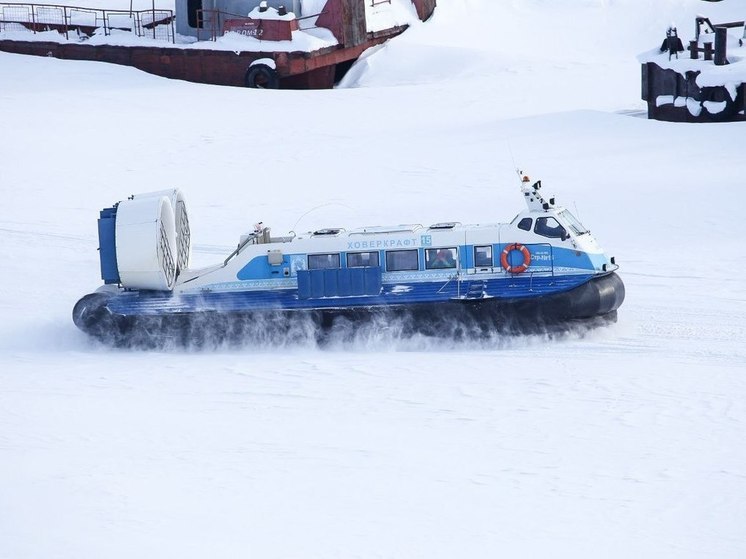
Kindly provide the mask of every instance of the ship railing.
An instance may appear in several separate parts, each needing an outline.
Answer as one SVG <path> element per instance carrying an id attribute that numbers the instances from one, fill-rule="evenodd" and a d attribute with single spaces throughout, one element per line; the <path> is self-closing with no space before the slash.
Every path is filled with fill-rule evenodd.
<path id="1" fill-rule="evenodd" d="M 713 24 L 709 18 L 702 16 L 697 16 L 695 19 L 695 38 L 698 42 L 701 34 L 715 34 L 715 27 L 735 28 L 744 27 L 744 31 L 743 38 L 746 38 L 746 22 L 745 20 Z"/>
<path id="2" fill-rule="evenodd" d="M 236 248 L 224 261 L 224 266 L 227 265 L 230 260 L 237 255 L 247 246 L 251 245 L 272 243 L 271 230 L 269 227 L 262 227 L 242 236 Z"/>
<path id="3" fill-rule="evenodd" d="M 452 275 L 448 277 L 447 281 L 440 287 L 436 293 L 440 294 L 444 291 L 449 284 L 453 281 L 457 281 L 457 297 L 460 298 L 460 289 L 462 280 L 460 279 L 461 277 L 460 271 L 458 271 Z"/>
<path id="4" fill-rule="evenodd" d="M 57 31 L 69 39 L 71 33 L 80 36 L 91 37 L 99 28 L 107 36 L 116 30 L 133 32 L 136 36 L 175 42 L 173 10 L 153 9 L 137 11 L 131 10 L 111 10 L 64 5 L 0 2 L 0 31 L 29 31 L 35 34 L 48 31 Z"/>
<path id="5" fill-rule="evenodd" d="M 222 35 L 223 23 L 227 16 L 233 15 L 220 10 L 208 9 L 198 9 L 195 12 L 196 23 L 197 35 L 197 41 L 206 40 L 210 40 L 214 41 L 217 37 Z M 207 36 L 203 35 L 207 32 Z"/>
<path id="6" fill-rule="evenodd" d="M 302 31 L 319 28 L 315 25 L 317 18 L 325 12 L 320 12 L 315 14 L 307 15 L 297 18 L 298 22 L 299 28 Z"/>

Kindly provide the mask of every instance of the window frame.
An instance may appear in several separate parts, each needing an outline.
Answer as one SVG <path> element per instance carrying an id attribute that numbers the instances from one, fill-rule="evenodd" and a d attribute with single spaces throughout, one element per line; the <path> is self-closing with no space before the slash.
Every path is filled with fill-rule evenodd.
<path id="1" fill-rule="evenodd" d="M 554 239 L 563 239 L 567 234 L 567 230 L 555 216 L 550 215 L 536 218 L 533 230 L 534 233 L 545 238 Z M 538 231 L 539 225 L 542 220 L 544 224 L 542 227 L 546 228 L 546 230 L 553 229 L 551 230 L 558 229 L 561 231 L 556 234 L 546 234 Z M 551 219 L 555 221 L 558 227 L 550 227 L 545 222 Z"/>
<path id="2" fill-rule="evenodd" d="M 426 270 L 450 270 L 458 268 L 458 247 L 436 247 L 424 249 L 424 262 Z M 454 261 L 453 266 L 433 267 L 431 264 L 431 260 L 428 253 L 434 252 L 436 256 L 440 250 L 448 250 L 452 251 L 451 255 Z M 435 261 L 435 255 L 432 260 Z"/>
<path id="3" fill-rule="evenodd" d="M 307 262 L 308 270 L 338 269 L 341 268 L 341 257 L 340 253 L 318 253 L 314 254 L 307 254 Z M 336 266 L 312 266 L 311 259 L 317 257 L 331 257 L 336 257 Z"/>
<path id="4" fill-rule="evenodd" d="M 475 268 L 494 267 L 494 249 L 492 245 L 474 245 L 473 249 L 474 265 Z M 477 253 L 478 249 L 489 249 L 489 264 L 481 264 L 478 262 Z"/>
<path id="5" fill-rule="evenodd" d="M 579 236 L 590 232 L 569 210 L 565 209 L 558 213 L 558 216 L 567 222 L 570 228 L 575 234 Z"/>
<path id="6" fill-rule="evenodd" d="M 516 225 L 517 228 L 522 230 L 524 231 L 531 232 L 534 228 L 535 224 L 533 218 L 529 217 L 525 217 L 521 219 L 520 219 L 518 223 Z M 524 222 L 528 220 L 529 223 L 527 227 L 523 227 L 520 225 Z"/>
<path id="7" fill-rule="evenodd" d="M 346 253 L 346 263 L 348 268 L 355 268 L 376 267 L 380 267 L 380 251 L 358 251 L 356 252 L 350 252 Z M 365 255 L 363 254 L 375 255 L 376 263 L 374 264 L 350 264 L 350 256 L 354 256 Z"/>
<path id="8" fill-rule="evenodd" d="M 419 260 L 419 249 L 402 249 L 400 250 L 386 250 L 385 253 L 386 271 L 389 272 L 413 271 L 417 271 L 420 269 Z M 414 268 L 409 267 L 405 268 L 400 268 L 392 269 L 390 260 L 389 259 L 390 255 L 393 258 L 394 255 L 401 253 L 414 253 L 416 258 Z"/>

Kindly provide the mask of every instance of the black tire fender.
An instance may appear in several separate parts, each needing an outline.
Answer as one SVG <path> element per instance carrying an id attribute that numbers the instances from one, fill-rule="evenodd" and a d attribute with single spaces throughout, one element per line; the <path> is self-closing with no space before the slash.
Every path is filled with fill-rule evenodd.
<path id="1" fill-rule="evenodd" d="M 75 325 L 81 330 L 86 333 L 100 338 L 112 329 L 113 319 L 111 314 L 106 305 L 112 294 L 101 292 L 95 292 L 85 296 L 78 301 L 75 305 L 72 312 L 72 318 Z"/>
<path id="2" fill-rule="evenodd" d="M 276 70 L 265 64 L 254 64 L 249 67 L 246 73 L 244 82 L 246 87 L 251 88 L 274 89 L 279 89 L 279 76 Z"/>

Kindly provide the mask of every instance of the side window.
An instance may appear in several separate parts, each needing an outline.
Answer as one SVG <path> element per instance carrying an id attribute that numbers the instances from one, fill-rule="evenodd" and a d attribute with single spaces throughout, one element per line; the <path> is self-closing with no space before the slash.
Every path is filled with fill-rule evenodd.
<path id="1" fill-rule="evenodd" d="M 408 250 L 386 251 L 386 265 L 387 271 L 395 271 L 418 270 L 418 251 L 416 250 Z"/>
<path id="2" fill-rule="evenodd" d="M 426 269 L 441 269 L 456 268 L 456 263 L 455 256 L 456 252 L 456 248 L 442 248 L 438 249 L 428 249 L 425 251 L 426 263 Z"/>
<path id="3" fill-rule="evenodd" d="M 340 268 L 340 254 L 316 254 L 314 255 L 308 255 L 308 270 L 319 269 Z"/>
<path id="4" fill-rule="evenodd" d="M 550 238 L 560 238 L 566 235 L 566 231 L 562 225 L 553 217 L 542 217 L 536 219 L 536 222 L 534 232 L 539 235 Z"/>
<path id="5" fill-rule="evenodd" d="M 359 252 L 357 253 L 347 253 L 347 267 L 375 267 L 379 266 L 379 252 Z"/>
<path id="6" fill-rule="evenodd" d="M 526 231 L 530 231 L 531 230 L 532 220 L 531 218 L 523 218 L 517 225 L 518 228 Z M 545 218 L 540 218 L 543 219 Z"/>
<path id="7" fill-rule="evenodd" d="M 474 255 L 475 267 L 489 267 L 493 266 L 492 250 L 492 246 L 474 246 Z"/>

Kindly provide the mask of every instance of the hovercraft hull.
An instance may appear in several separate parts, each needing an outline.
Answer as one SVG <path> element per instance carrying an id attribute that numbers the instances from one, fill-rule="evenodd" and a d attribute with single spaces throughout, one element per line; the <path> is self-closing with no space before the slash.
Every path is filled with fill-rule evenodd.
<path id="1" fill-rule="evenodd" d="M 563 331 L 577 324 L 596 325 L 614 321 L 625 296 L 624 284 L 616 273 L 594 277 L 578 286 L 563 292 L 513 298 L 485 297 L 465 297 L 436 301 L 419 301 L 391 304 L 343 306 L 339 303 L 293 308 L 272 307 L 254 308 L 246 306 L 242 309 L 208 304 L 203 300 L 199 310 L 192 306 L 163 312 L 155 310 L 152 298 L 142 298 L 140 307 L 132 300 L 121 301 L 129 294 L 98 292 L 87 295 L 78 302 L 73 310 L 73 320 L 80 329 L 102 342 L 119 347 L 195 346 L 248 343 L 258 338 L 314 336 L 319 342 L 340 323 L 374 323 L 385 325 L 395 322 L 403 335 L 422 334 L 427 336 L 450 337 L 468 332 L 470 336 L 488 335 L 493 333 L 524 334 Z"/>

